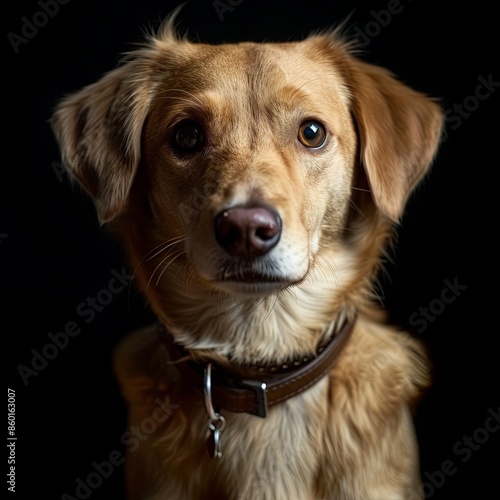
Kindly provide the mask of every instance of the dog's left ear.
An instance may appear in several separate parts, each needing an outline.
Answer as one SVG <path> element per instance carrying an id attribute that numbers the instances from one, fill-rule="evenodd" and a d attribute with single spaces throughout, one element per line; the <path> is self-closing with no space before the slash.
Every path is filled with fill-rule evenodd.
<path id="1" fill-rule="evenodd" d="M 400 82 L 388 70 L 365 62 L 353 55 L 348 46 L 340 37 L 334 34 L 315 37 L 313 40 L 320 43 L 320 49 L 333 63 L 344 79 L 351 103 L 351 112 L 358 128 L 360 161 L 366 173 L 375 205 L 382 213 L 395 222 L 401 218 L 408 196 L 430 166 L 439 144 L 443 122 L 443 114 L 439 105 L 432 99 Z"/>
<path id="2" fill-rule="evenodd" d="M 407 199 L 415 186 L 429 168 L 439 145 L 443 123 L 443 113 L 436 102 L 395 79 L 388 71 L 380 67 L 363 62 L 353 56 L 349 56 L 349 79 L 348 84 L 351 90 L 352 112 L 358 128 L 360 144 L 360 159 L 366 173 L 374 201 L 378 209 L 393 221 L 398 221 L 402 216 Z"/>

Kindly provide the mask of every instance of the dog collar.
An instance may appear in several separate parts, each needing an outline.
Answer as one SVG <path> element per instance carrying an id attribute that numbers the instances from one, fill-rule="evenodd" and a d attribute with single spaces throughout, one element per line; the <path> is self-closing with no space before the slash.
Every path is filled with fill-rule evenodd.
<path id="1" fill-rule="evenodd" d="M 204 395 L 207 411 L 213 415 L 219 415 L 219 411 L 223 409 L 231 412 L 246 413 L 266 418 L 268 408 L 301 393 L 314 385 L 326 375 L 337 362 L 340 354 L 352 334 L 355 320 L 346 321 L 326 345 L 319 348 L 315 356 L 285 364 L 278 367 L 242 366 L 231 363 L 224 366 L 210 362 L 206 363 L 196 362 L 191 358 L 188 351 L 174 341 L 173 337 L 162 324 L 158 324 L 158 336 L 160 341 L 166 348 L 172 362 L 181 374 L 183 381 L 188 383 L 198 392 Z"/>

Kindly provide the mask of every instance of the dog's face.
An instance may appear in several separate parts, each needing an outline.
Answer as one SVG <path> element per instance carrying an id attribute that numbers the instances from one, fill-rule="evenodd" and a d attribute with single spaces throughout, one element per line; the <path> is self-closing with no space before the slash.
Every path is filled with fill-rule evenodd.
<path id="1" fill-rule="evenodd" d="M 356 150 L 356 139 L 347 93 L 334 73 L 325 74 L 325 64 L 308 58 L 306 45 L 299 45 L 292 51 L 286 46 L 244 44 L 219 47 L 191 46 L 190 52 L 171 76 L 166 75 L 151 103 L 151 110 L 144 127 L 143 164 L 152 188 L 150 200 L 152 209 L 166 240 L 176 237 L 184 239 L 188 259 L 200 277 L 216 287 L 232 293 L 263 293 L 286 287 L 303 279 L 319 248 L 322 230 L 334 235 L 341 231 L 349 203 Z"/>
<path id="2" fill-rule="evenodd" d="M 224 293 L 262 296 L 304 281 L 325 247 L 346 246 L 346 225 L 356 189 L 370 188 L 370 204 L 380 217 L 394 221 L 401 216 L 408 194 L 427 169 L 437 146 L 442 117 L 435 103 L 395 80 L 388 72 L 357 60 L 334 35 L 314 36 L 300 42 L 281 44 L 233 44 L 213 46 L 178 40 L 168 28 L 146 48 L 136 52 L 129 61 L 97 82 L 64 101 L 55 114 L 54 126 L 62 148 L 64 162 L 94 199 L 101 222 L 142 209 L 142 221 L 154 235 L 154 242 L 171 246 L 170 259 L 180 261 L 194 279 Z M 136 256 L 136 260 L 147 258 L 162 265 L 153 254 Z"/>

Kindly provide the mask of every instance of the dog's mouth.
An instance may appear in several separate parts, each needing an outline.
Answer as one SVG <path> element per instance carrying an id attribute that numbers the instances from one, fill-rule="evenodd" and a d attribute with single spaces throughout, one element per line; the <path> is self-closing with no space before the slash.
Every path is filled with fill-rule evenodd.
<path id="1" fill-rule="evenodd" d="M 216 286 L 228 292 L 249 295 L 259 295 L 273 293 L 280 291 L 294 283 L 294 281 L 285 277 L 269 273 L 256 272 L 251 270 L 243 270 L 239 272 L 221 272 L 216 281 Z"/>
<path id="2" fill-rule="evenodd" d="M 282 283 L 283 279 L 279 277 L 273 275 L 267 274 L 263 274 L 251 272 L 244 272 L 236 274 L 236 273 L 226 275 L 219 279 L 219 281 L 228 281 L 248 283 Z"/>

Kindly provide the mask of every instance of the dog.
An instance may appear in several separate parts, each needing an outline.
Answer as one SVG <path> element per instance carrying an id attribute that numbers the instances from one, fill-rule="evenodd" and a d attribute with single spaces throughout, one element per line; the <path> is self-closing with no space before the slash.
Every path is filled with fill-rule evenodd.
<path id="1" fill-rule="evenodd" d="M 114 367 L 127 404 L 134 437 L 127 442 L 126 483 L 128 499 L 257 499 L 261 500 L 352 499 L 416 499 L 422 497 L 418 448 L 413 421 L 415 405 L 431 382 L 428 357 L 422 342 L 389 323 L 372 290 L 385 250 L 403 214 L 408 197 L 428 171 L 438 148 L 444 117 L 436 100 L 409 87 L 383 68 L 363 61 L 349 42 L 335 30 L 284 43 L 241 43 L 212 45 L 193 42 L 177 33 L 172 17 L 142 47 L 130 53 L 114 71 L 58 103 L 51 120 L 65 166 L 94 201 L 97 216 L 121 241 L 139 287 L 159 322 L 128 335 L 115 350 Z"/>

